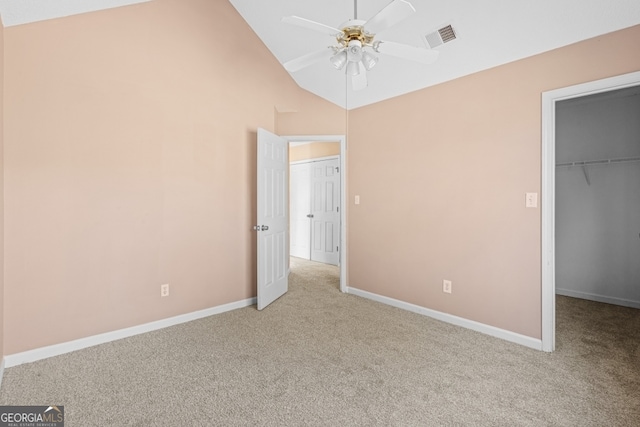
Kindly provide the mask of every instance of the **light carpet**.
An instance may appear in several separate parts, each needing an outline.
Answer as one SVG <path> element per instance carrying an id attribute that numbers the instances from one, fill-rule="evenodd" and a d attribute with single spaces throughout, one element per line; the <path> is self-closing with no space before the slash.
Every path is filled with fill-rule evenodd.
<path id="1" fill-rule="evenodd" d="M 640 426 L 640 310 L 562 297 L 557 298 L 557 352 L 544 353 L 339 291 L 339 268 L 293 259 L 289 292 L 263 311 L 249 307 L 5 370 L 0 395 L 1 405 L 64 405 L 67 426 L 388 426 Z"/>

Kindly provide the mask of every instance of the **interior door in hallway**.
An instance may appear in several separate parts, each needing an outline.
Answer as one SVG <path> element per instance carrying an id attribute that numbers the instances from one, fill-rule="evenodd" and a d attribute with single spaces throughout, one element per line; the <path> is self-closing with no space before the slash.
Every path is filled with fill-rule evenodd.
<path id="1" fill-rule="evenodd" d="M 340 162 L 338 158 L 311 163 L 311 260 L 334 265 L 339 265 L 340 223 Z"/>
<path id="2" fill-rule="evenodd" d="M 286 140 L 263 129 L 258 129 L 257 168 L 257 221 L 254 227 L 257 234 L 257 309 L 261 310 L 288 291 L 288 277 L 287 273 L 288 259 L 286 252 L 286 248 L 288 225 L 288 210 L 286 204 L 288 187 L 287 170 L 289 166 L 288 157 L 288 144 Z"/>

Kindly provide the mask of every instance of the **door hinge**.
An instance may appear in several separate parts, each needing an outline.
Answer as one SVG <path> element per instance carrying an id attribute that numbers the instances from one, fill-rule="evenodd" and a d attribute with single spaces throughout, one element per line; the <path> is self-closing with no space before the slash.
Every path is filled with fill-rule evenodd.
<path id="1" fill-rule="evenodd" d="M 337 207 L 337 212 L 339 212 L 339 207 Z"/>
<path id="2" fill-rule="evenodd" d="M 337 253 L 339 251 L 339 247 L 337 245 L 336 250 Z"/>

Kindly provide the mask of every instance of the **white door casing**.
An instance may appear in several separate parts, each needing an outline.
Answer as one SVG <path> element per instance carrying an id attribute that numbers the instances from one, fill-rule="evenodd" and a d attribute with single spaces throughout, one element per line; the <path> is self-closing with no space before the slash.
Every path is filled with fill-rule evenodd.
<path id="1" fill-rule="evenodd" d="M 348 206 L 346 198 L 348 194 L 346 190 L 348 177 L 346 171 L 348 157 L 347 140 L 345 135 L 320 135 L 316 134 L 312 135 L 309 134 L 305 135 L 287 135 L 282 137 L 291 142 L 333 142 L 338 141 L 340 144 L 340 155 L 339 159 L 341 176 L 340 185 L 340 251 L 339 255 L 340 259 L 340 288 L 341 292 L 348 293 L 349 289 L 347 282 L 348 272 L 348 251 L 347 249 L 348 243 L 346 239 L 347 233 L 347 214 Z"/>
<path id="2" fill-rule="evenodd" d="M 288 142 L 284 139 L 265 130 L 259 128 L 257 142 L 257 220 L 255 228 L 257 235 L 257 307 L 260 311 L 288 291 L 288 277 L 287 273 L 288 263 L 287 250 L 288 212 L 287 205 L 288 183 Z"/>

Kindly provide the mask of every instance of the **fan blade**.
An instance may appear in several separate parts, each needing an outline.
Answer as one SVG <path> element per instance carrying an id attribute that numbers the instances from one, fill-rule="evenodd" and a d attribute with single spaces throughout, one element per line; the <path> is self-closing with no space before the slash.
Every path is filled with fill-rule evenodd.
<path id="1" fill-rule="evenodd" d="M 360 62 L 358 63 L 359 69 L 359 74 L 352 76 L 352 87 L 354 91 L 362 90 L 366 88 L 368 85 L 367 72 L 365 66 Z"/>
<path id="2" fill-rule="evenodd" d="M 332 36 L 336 36 L 342 33 L 342 30 L 320 23 L 304 18 L 296 16 L 290 16 L 288 17 L 283 17 L 281 21 L 285 23 L 298 26 L 319 32 Z"/>
<path id="3" fill-rule="evenodd" d="M 400 22 L 415 12 L 415 9 L 412 4 L 404 0 L 394 0 L 381 10 L 377 14 L 371 18 L 363 25 L 367 32 L 372 34 L 376 34 Z"/>
<path id="4" fill-rule="evenodd" d="M 392 42 L 382 41 L 374 43 L 374 50 L 380 53 L 425 64 L 431 64 L 437 60 L 439 53 L 438 51 L 429 49 L 421 48 L 409 45 Z"/>
<path id="5" fill-rule="evenodd" d="M 309 53 L 297 58 L 287 61 L 283 65 L 286 70 L 290 72 L 295 72 L 319 62 L 324 59 L 329 59 L 330 55 L 334 52 L 330 47 L 328 48 L 324 48 L 320 50 Z"/>

